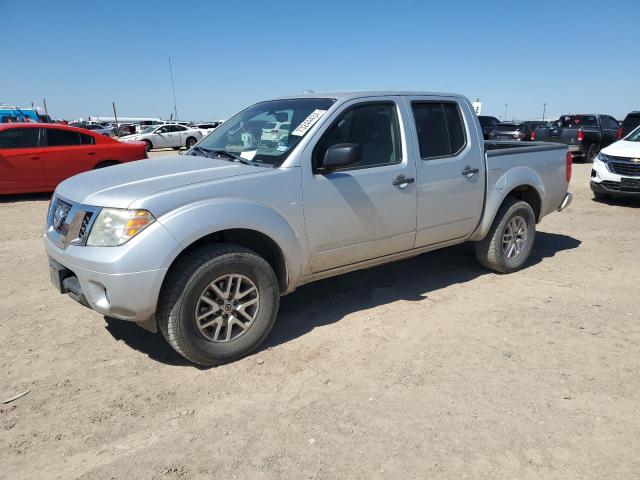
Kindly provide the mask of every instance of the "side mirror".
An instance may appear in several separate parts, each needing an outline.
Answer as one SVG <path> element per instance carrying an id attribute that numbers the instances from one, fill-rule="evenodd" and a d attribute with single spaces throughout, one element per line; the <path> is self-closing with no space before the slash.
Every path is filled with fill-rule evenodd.
<path id="1" fill-rule="evenodd" d="M 361 148 L 359 144 L 351 143 L 340 143 L 332 146 L 326 151 L 322 162 L 322 168 L 326 170 L 332 170 L 357 165 L 361 160 Z"/>

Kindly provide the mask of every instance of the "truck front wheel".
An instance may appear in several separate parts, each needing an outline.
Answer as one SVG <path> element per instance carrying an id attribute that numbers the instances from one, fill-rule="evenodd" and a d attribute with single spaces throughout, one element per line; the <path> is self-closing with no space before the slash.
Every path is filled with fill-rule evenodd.
<path id="1" fill-rule="evenodd" d="M 500 208 L 489 231 L 483 240 L 475 243 L 475 253 L 478 260 L 485 267 L 501 273 L 510 273 L 520 269 L 525 265 L 530 255 L 535 239 L 535 216 L 530 204 L 513 197 L 508 197 Z"/>
<path id="2" fill-rule="evenodd" d="M 212 366 L 231 361 L 249 354 L 264 341 L 272 327 L 276 317 L 279 303 L 279 291 L 277 279 L 270 265 L 261 257 L 251 250 L 231 244 L 215 244 L 197 248 L 186 254 L 171 268 L 163 285 L 158 303 L 157 320 L 161 331 L 168 343 L 180 354 L 189 360 L 200 365 Z"/>

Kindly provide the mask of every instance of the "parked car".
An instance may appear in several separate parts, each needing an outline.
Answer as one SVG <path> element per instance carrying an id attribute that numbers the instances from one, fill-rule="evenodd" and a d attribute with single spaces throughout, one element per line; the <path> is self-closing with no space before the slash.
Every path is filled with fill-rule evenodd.
<path id="1" fill-rule="evenodd" d="M 110 137 L 114 135 L 114 130 L 112 127 L 94 123 L 89 124 L 84 124 L 81 128 L 92 131 L 92 132 Z"/>
<path id="2" fill-rule="evenodd" d="M 591 162 L 601 149 L 622 138 L 622 132 L 616 119 L 612 116 L 599 114 L 583 114 L 581 115 L 563 115 L 548 128 L 538 128 L 536 138 L 542 141 L 566 144 L 574 157 L 583 158 Z"/>
<path id="3" fill-rule="evenodd" d="M 177 124 L 165 124 L 163 125 L 153 125 L 148 127 L 137 134 L 129 135 L 125 136 L 120 139 L 123 142 L 137 142 L 141 141 L 145 142 L 148 151 L 155 148 L 170 148 L 179 149 L 183 147 L 190 148 L 198 142 L 203 136 L 203 132 L 195 128 L 190 128 Z"/>
<path id="4" fill-rule="evenodd" d="M 626 116 L 621 125 L 621 136 L 625 137 L 639 126 L 640 126 L 640 111 L 633 111 Z"/>
<path id="5" fill-rule="evenodd" d="M 8 194 L 53 191 L 60 182 L 72 176 L 85 171 L 146 158 L 145 144 L 141 143 L 124 144 L 100 134 L 78 128 L 54 124 L 21 123 L 0 125 L 0 194 Z"/>
<path id="6" fill-rule="evenodd" d="M 469 100 L 457 95 L 397 92 L 362 92 L 292 97 L 257 103 L 231 118 L 183 156 L 169 156 L 75 177 L 58 186 L 49 211 L 44 243 L 50 260 L 51 278 L 58 291 L 107 316 L 140 323 L 153 331 L 158 327 L 175 350 L 195 363 L 210 365 L 232 360 L 251 352 L 265 339 L 275 320 L 280 297 L 311 281 L 400 259 L 466 241 L 472 241 L 480 264 L 504 274 L 524 267 L 534 246 L 536 223 L 549 213 L 565 208 L 573 198 L 567 191 L 572 162 L 565 145 L 525 145 L 520 142 L 485 144 L 479 135 L 482 130 Z M 267 124 L 286 111 L 293 127 L 284 144 L 245 146 L 240 137 L 248 124 Z"/>
<path id="7" fill-rule="evenodd" d="M 261 140 L 263 142 L 269 142 L 277 144 L 281 140 L 289 135 L 290 127 L 290 122 L 286 121 L 287 122 L 270 122 L 266 124 L 262 127 Z"/>
<path id="8" fill-rule="evenodd" d="M 490 140 L 504 140 L 527 141 L 535 141 L 537 136 L 536 130 L 540 127 L 546 126 L 546 122 L 540 121 L 526 121 L 524 122 L 503 122 L 499 124 L 490 132 L 489 137 Z"/>
<path id="9" fill-rule="evenodd" d="M 615 196 L 631 196 L 640 197 L 640 126 L 624 138 L 603 149 L 595 158 L 591 172 L 591 180 L 590 185 L 596 200 L 605 200 Z"/>
<path id="10" fill-rule="evenodd" d="M 489 135 L 494 128 L 500 123 L 500 120 L 495 117 L 491 116 L 478 116 L 479 121 L 482 129 L 483 137 L 485 140 L 489 139 Z"/>
<path id="11" fill-rule="evenodd" d="M 210 133 L 222 123 L 220 122 L 211 122 L 207 123 L 199 123 L 194 125 L 194 128 L 201 129 L 204 137 Z"/>

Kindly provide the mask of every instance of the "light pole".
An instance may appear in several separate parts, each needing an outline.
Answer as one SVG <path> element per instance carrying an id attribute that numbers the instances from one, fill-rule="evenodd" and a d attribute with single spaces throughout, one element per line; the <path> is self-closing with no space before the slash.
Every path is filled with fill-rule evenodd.
<path id="1" fill-rule="evenodd" d="M 546 107 L 546 103 L 543 104 L 543 108 L 542 121 L 546 120 L 545 119 Z"/>
<path id="2" fill-rule="evenodd" d="M 507 114 L 508 104 L 505 104 L 505 109 L 504 120 L 506 123 L 507 119 Z"/>

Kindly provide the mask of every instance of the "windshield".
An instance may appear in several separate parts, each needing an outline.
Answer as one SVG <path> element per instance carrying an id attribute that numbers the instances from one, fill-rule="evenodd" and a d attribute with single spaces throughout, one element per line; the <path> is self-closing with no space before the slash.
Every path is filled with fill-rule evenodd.
<path id="1" fill-rule="evenodd" d="M 282 163 L 307 132 L 334 103 L 336 99 L 320 98 L 299 98 L 263 102 L 250 106 L 222 124 L 190 151 L 191 154 L 228 153 L 230 157 L 239 157 L 246 160 L 278 167 Z M 275 125 L 280 123 L 280 129 L 274 130 Z"/>
<path id="2" fill-rule="evenodd" d="M 140 133 L 146 134 L 154 132 L 157 127 L 155 126 L 149 126 L 142 130 Z"/>
<path id="3" fill-rule="evenodd" d="M 625 138 L 624 140 L 632 142 L 640 142 L 640 127 L 638 127 Z"/>

